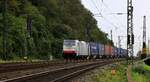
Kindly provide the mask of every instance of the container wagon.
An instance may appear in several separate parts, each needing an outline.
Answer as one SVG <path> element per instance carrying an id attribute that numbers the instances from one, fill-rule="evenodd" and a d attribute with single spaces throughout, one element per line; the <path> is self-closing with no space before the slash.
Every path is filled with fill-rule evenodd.
<path id="1" fill-rule="evenodd" d="M 112 58 L 113 56 L 113 47 L 109 45 L 105 45 L 104 52 L 104 57 L 108 58 Z"/>
<path id="2" fill-rule="evenodd" d="M 124 57 L 125 52 L 123 48 L 118 48 L 118 55 L 120 58 Z"/>
<path id="3" fill-rule="evenodd" d="M 117 48 L 117 55 L 120 59 L 121 55 L 121 48 Z"/>
<path id="4" fill-rule="evenodd" d="M 123 49 L 123 57 L 127 57 L 127 50 L 125 49 Z"/>
<path id="5" fill-rule="evenodd" d="M 115 47 L 114 46 L 113 53 L 114 57 L 117 58 L 118 57 L 117 52 L 118 52 L 117 49 L 119 48 Z"/>
<path id="6" fill-rule="evenodd" d="M 103 44 L 99 44 L 99 58 L 103 58 L 104 54 L 104 45 Z"/>
<path id="7" fill-rule="evenodd" d="M 100 47 L 98 43 L 96 43 L 90 42 L 89 44 L 90 56 L 95 59 L 99 57 L 100 49 Z"/>
<path id="8" fill-rule="evenodd" d="M 115 47 L 112 47 L 112 56 L 110 57 L 114 58 L 115 56 Z"/>

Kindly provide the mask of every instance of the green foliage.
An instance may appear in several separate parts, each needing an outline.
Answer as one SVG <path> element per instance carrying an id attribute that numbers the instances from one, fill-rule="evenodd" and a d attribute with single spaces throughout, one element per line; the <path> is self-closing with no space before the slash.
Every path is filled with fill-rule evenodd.
<path id="1" fill-rule="evenodd" d="M 141 62 L 139 63 L 138 63 L 133 67 L 132 72 L 132 76 L 134 81 L 137 82 L 149 82 L 150 80 L 149 76 L 150 78 L 150 66 L 147 65 L 142 62 Z"/>
<path id="2" fill-rule="evenodd" d="M 126 71 L 126 67 L 127 65 L 123 62 L 116 64 L 115 67 L 113 66 L 109 67 L 111 66 L 108 66 L 103 69 L 101 69 L 93 73 L 90 77 L 91 81 L 89 82 L 127 82 Z M 114 69 L 115 69 L 115 74 L 113 74 L 110 72 Z"/>
<path id="3" fill-rule="evenodd" d="M 2 13 L 4 13 L 3 9 L 4 7 L 4 2 L 2 2 L 6 0 L 1 0 L 0 3 L 0 48 L 1 46 L 0 53 L 2 59 L 3 53 L 2 49 L 3 45 L 2 43 L 3 33 L 3 27 L 8 28 L 6 29 L 7 35 L 7 48 L 8 56 L 10 59 L 23 58 L 26 54 L 29 58 L 42 59 L 48 59 L 49 55 L 53 55 L 56 58 L 61 58 L 62 52 L 62 48 L 63 40 L 66 39 L 74 39 L 85 40 L 87 39 L 86 34 L 86 29 L 89 29 L 89 34 L 91 34 L 87 37 L 90 38 L 90 41 L 98 42 L 106 44 L 106 43 L 110 43 L 109 39 L 107 37 L 106 39 L 106 34 L 99 29 L 98 29 L 96 20 L 93 18 L 91 12 L 84 8 L 80 0 L 28 0 L 7 0 L 7 8 L 5 13 L 6 17 L 5 21 L 6 21 L 7 25 L 8 26 L 4 25 L 4 21 Z M 32 32 L 31 36 L 30 36 L 26 26 L 27 26 L 26 20 L 28 16 L 31 17 L 32 21 Z"/>

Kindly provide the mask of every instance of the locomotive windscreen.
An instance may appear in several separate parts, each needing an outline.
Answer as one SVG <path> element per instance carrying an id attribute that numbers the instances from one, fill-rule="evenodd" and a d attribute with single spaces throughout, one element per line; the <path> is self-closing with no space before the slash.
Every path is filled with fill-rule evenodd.
<path id="1" fill-rule="evenodd" d="M 75 40 L 65 40 L 64 43 L 65 46 L 74 46 L 75 44 Z"/>

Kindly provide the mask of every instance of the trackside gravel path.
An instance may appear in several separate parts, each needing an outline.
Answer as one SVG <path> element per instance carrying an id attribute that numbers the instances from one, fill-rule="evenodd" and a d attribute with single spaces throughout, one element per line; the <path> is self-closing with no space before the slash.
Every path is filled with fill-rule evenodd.
<path id="1" fill-rule="evenodd" d="M 128 65 L 127 72 L 127 78 L 128 82 L 134 82 L 131 76 L 131 65 Z"/>

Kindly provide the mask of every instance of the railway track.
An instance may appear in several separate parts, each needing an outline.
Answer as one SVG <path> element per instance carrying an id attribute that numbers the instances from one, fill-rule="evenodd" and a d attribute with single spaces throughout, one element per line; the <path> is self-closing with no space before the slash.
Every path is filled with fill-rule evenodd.
<path id="1" fill-rule="evenodd" d="M 52 66 L 50 67 L 55 66 L 62 66 L 66 64 L 77 63 L 83 63 L 88 61 L 75 61 L 77 62 L 73 61 L 69 61 L 67 62 L 63 60 L 56 60 L 58 61 L 54 60 L 56 61 L 49 61 L 35 62 L 24 62 L 10 63 L 0 64 L 0 73 L 4 73 L 16 71 L 26 70 L 40 68 L 41 68 L 45 67 L 43 68 L 47 67 Z M 93 60 L 96 61 L 104 61 L 102 60 Z"/>
<path id="2" fill-rule="evenodd" d="M 113 63 L 114 62 L 119 61 L 121 60 L 105 60 L 105 61 L 89 62 L 89 63 L 77 65 L 68 67 L 60 68 L 53 70 L 42 72 L 34 74 L 27 75 L 20 77 L 10 79 L 4 80 L 1 81 L 4 82 L 66 82 L 66 80 L 70 79 L 78 75 L 94 68 L 102 66 Z"/>
<path id="3" fill-rule="evenodd" d="M 58 60 L 60 61 L 52 61 L 46 62 L 48 61 L 36 62 L 22 62 L 18 63 L 20 62 L 14 63 L 12 63 L 0 64 L 0 73 L 4 73 L 16 71 L 24 70 L 33 69 L 46 67 L 51 66 L 53 66 L 57 64 L 58 65 L 60 65 L 66 63 L 62 60 Z"/>

